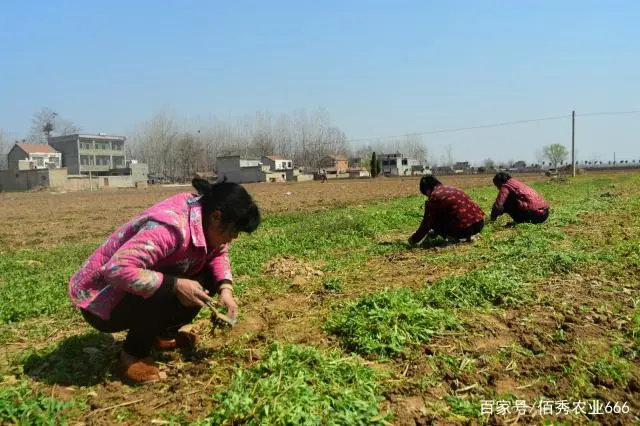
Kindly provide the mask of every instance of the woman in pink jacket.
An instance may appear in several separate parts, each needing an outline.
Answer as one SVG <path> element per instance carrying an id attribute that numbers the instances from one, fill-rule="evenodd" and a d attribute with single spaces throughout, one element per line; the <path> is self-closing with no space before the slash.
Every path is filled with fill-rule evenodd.
<path id="1" fill-rule="evenodd" d="M 200 194 L 184 193 L 176 194 L 154 205 L 118 229 L 94 252 L 70 281 L 68 291 L 71 300 L 91 326 L 102 332 L 110 333 L 129 330 L 118 360 L 124 379 L 136 383 L 160 379 L 159 371 L 149 355 L 154 346 L 159 349 L 185 348 L 195 346 L 196 336 L 190 333 L 178 332 L 179 328 L 193 320 L 204 305 L 212 300 L 210 295 L 217 292 L 230 317 L 236 318 L 237 306 L 233 296 L 233 280 L 228 254 L 228 245 L 241 232 L 252 233 L 260 224 L 259 209 L 245 188 L 238 184 L 224 181 L 214 184 L 195 178 L 193 184 Z"/>

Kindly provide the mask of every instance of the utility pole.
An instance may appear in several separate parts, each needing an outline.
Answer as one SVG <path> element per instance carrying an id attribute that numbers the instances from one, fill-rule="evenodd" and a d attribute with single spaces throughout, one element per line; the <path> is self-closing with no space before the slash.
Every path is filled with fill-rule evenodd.
<path id="1" fill-rule="evenodd" d="M 572 157 L 571 155 L 572 161 L 572 176 L 575 177 L 576 175 L 575 153 L 575 110 L 573 110 L 572 113 Z"/>

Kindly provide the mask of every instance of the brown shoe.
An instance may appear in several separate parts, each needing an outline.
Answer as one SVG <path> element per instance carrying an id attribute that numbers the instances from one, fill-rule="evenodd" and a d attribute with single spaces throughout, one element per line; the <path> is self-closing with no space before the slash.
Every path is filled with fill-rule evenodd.
<path id="1" fill-rule="evenodd" d="M 136 359 L 127 354 L 121 353 L 119 367 L 124 381 L 134 384 L 142 384 L 157 381 L 166 378 L 166 374 L 160 371 L 157 366 L 153 361 L 151 357 L 147 357 L 142 359 Z"/>
<path id="2" fill-rule="evenodd" d="M 179 349 L 186 350 L 193 349 L 196 345 L 198 340 L 196 334 L 189 332 L 179 331 L 175 338 L 167 338 L 157 337 L 155 344 L 155 348 L 158 350 L 172 350 Z"/>

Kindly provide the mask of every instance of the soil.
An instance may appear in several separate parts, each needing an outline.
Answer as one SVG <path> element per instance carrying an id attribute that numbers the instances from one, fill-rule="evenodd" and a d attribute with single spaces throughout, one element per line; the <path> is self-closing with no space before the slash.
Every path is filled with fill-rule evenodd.
<path id="1" fill-rule="evenodd" d="M 613 313 L 613 307 L 630 305 L 630 292 L 638 292 L 637 271 L 631 271 L 623 281 L 608 281 L 597 269 L 536 283 L 537 303 L 488 312 L 460 312 L 465 329 L 431 339 L 411 360 L 401 359 L 371 364 L 373 369 L 394 375 L 386 383 L 384 407 L 397 413 L 396 425 L 461 424 L 443 420 L 442 411 L 450 411 L 444 397 L 455 395 L 459 399 L 483 399 L 510 394 L 529 402 L 542 394 L 549 400 L 567 399 L 572 394 L 574 374 L 562 372 L 563 366 L 581 366 L 584 349 L 577 342 L 584 342 L 591 359 L 610 350 L 613 333 L 626 328 L 623 316 Z M 201 339 L 198 349 L 189 354 L 169 353 L 159 355 L 168 380 L 133 389 L 110 376 L 102 383 L 88 388 L 48 385 L 30 380 L 30 385 L 63 400 L 78 396 L 87 398 L 90 409 L 76 418 L 85 425 L 120 424 L 139 424 L 140 419 L 162 425 L 161 415 L 184 412 L 191 421 L 204 416 L 211 410 L 211 395 L 221 391 L 236 368 L 247 368 L 260 359 L 262 351 L 271 343 L 299 343 L 327 347 L 336 345 L 320 328 L 327 313 L 325 297 L 317 283 L 322 277 L 321 264 L 306 263 L 291 256 L 281 256 L 262 265 L 264 275 L 288 282 L 285 294 L 249 294 L 250 303 L 242 304 L 240 322 L 233 328 L 213 328 L 209 319 L 200 319 L 192 325 Z M 187 187 L 57 194 L 47 192 L 0 194 L 0 253 L 5 246 L 36 248 L 56 246 L 65 242 L 89 242 L 106 237 L 113 229 L 149 205 L 177 191 L 191 190 Z M 343 182 L 246 185 L 264 212 L 314 211 L 346 204 L 353 205 L 400 196 L 418 195 L 416 178 L 353 180 Z M 331 297 L 351 298 L 379 289 L 378 281 L 397 287 L 416 288 L 447 275 L 460 274 L 480 266 L 466 263 L 435 266 L 425 260 L 425 251 L 437 253 L 439 248 L 417 248 L 403 253 L 376 257 L 359 270 L 344 272 L 345 293 Z M 592 375 L 586 375 L 596 399 L 629 403 L 631 414 L 596 418 L 603 424 L 629 424 L 640 410 L 640 379 L 636 368 L 625 387 Z M 62 325 L 53 324 L 51 334 L 42 340 L 14 341 L 0 349 L 0 360 L 28 347 L 38 348 L 90 330 L 80 321 Z M 490 416 L 488 424 L 540 424 L 540 418 L 528 415 Z M 565 228 L 568 235 L 597 240 L 607 236 L 599 229 L 613 227 L 578 227 L 571 224 Z M 491 176 L 444 177 L 442 181 L 467 188 L 487 185 Z M 405 235 L 390 234 L 379 237 L 380 243 L 404 243 Z M 458 255 L 469 248 L 463 244 L 444 249 Z M 588 221 L 612 221 L 609 216 L 594 214 Z M 629 227 L 624 228 L 608 238 L 629 235 Z M 558 329 L 564 332 L 564 340 L 556 337 Z M 3 382 L 15 380 L 15 376 L 5 376 Z M 120 343 L 124 336 L 120 333 L 114 336 Z M 122 408 L 113 408 L 121 403 L 130 403 Z M 447 364 L 447 359 L 455 359 L 455 365 Z M 529 176 L 526 180 L 548 178 Z M 614 291 L 600 291 L 607 286 Z"/>
<path id="2" fill-rule="evenodd" d="M 0 252 L 3 246 L 28 248 L 53 247 L 63 243 L 68 243 L 101 240 L 116 228 L 155 203 L 177 192 L 193 192 L 193 187 L 186 185 L 177 187 L 151 187 L 144 189 L 115 189 L 106 191 L 57 193 L 46 191 L 26 193 L 0 193 Z M 350 179 L 322 183 L 317 182 L 244 184 L 254 198 L 263 213 L 317 211 L 343 205 L 361 205 L 367 202 L 405 196 L 419 196 L 418 177 L 402 178 Z M 487 185 L 490 181 L 490 175 L 442 176 L 443 183 L 469 188 Z M 540 175 L 524 175 L 519 177 L 528 181 L 549 179 Z"/>

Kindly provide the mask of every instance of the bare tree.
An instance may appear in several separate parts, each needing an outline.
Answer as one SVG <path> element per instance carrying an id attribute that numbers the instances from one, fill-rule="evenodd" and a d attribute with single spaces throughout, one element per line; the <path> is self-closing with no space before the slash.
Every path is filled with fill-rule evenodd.
<path id="1" fill-rule="evenodd" d="M 568 155 L 568 151 L 566 147 L 560 144 L 552 144 L 544 147 L 543 150 L 544 156 L 549 162 L 552 167 L 556 167 L 562 164 L 566 159 Z"/>
<path id="2" fill-rule="evenodd" d="M 535 152 L 536 161 L 538 165 L 544 165 L 546 157 L 543 149 L 540 149 Z"/>
<path id="3" fill-rule="evenodd" d="M 254 156 L 260 157 L 275 153 L 276 144 L 273 135 L 270 115 L 268 114 L 258 113 L 256 119 L 255 130 L 252 139 L 252 144 L 251 151 Z"/>
<path id="4" fill-rule="evenodd" d="M 344 134 L 338 127 L 331 125 L 329 116 L 323 109 L 310 114 L 300 109 L 294 113 L 292 118 L 288 115 L 281 115 L 275 123 L 268 112 L 259 112 L 253 117 L 245 117 L 228 122 L 222 122 L 210 117 L 209 121 L 198 120 L 196 131 L 181 128 L 165 113 L 157 114 L 149 121 L 139 125 L 132 140 L 132 155 L 148 163 L 151 171 L 165 174 L 168 177 L 177 179 L 189 177 L 195 171 L 215 170 L 216 157 L 224 155 L 236 155 L 256 157 L 273 154 L 293 160 L 297 165 L 317 167 L 323 156 L 330 154 L 346 154 L 349 148 Z"/>
<path id="5" fill-rule="evenodd" d="M 487 170 L 491 170 L 495 168 L 495 163 L 493 159 L 489 158 L 488 158 L 483 161 L 483 165 Z"/>
<path id="6" fill-rule="evenodd" d="M 150 121 L 140 124 L 132 141 L 134 155 L 148 164 L 150 171 L 163 174 L 171 179 L 176 177 L 178 173 L 178 165 L 181 161 L 175 154 L 176 149 L 179 136 L 179 129 L 172 118 L 165 113 L 158 113 Z"/>
<path id="7" fill-rule="evenodd" d="M 443 162 L 445 166 L 452 168 L 455 162 L 453 152 L 452 145 L 448 145 L 445 151 Z"/>
<path id="8" fill-rule="evenodd" d="M 199 171 L 203 162 L 204 152 L 204 148 L 201 144 L 198 139 L 189 133 L 182 135 L 177 142 L 176 153 L 180 163 L 180 167 L 177 171 L 178 176 L 183 179 L 191 177 Z"/>
<path id="9" fill-rule="evenodd" d="M 32 126 L 26 139 L 28 143 L 36 143 L 47 144 L 49 136 L 62 136 L 77 133 L 81 130 L 70 121 L 61 117 L 55 112 L 48 108 L 44 107 L 39 111 L 34 114 L 32 120 Z"/>
<path id="10" fill-rule="evenodd" d="M 427 149 L 422 138 L 419 134 L 407 134 L 405 138 L 401 145 L 401 149 L 404 154 L 410 157 L 414 158 L 418 160 L 419 164 L 424 165 L 427 158 Z"/>
<path id="11" fill-rule="evenodd" d="M 0 170 L 6 170 L 8 167 L 8 157 L 7 157 L 10 147 L 8 140 L 5 135 L 2 129 L 0 129 Z"/>

